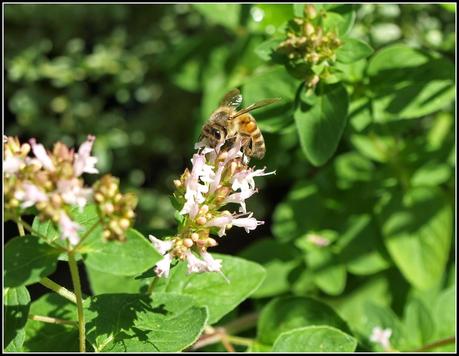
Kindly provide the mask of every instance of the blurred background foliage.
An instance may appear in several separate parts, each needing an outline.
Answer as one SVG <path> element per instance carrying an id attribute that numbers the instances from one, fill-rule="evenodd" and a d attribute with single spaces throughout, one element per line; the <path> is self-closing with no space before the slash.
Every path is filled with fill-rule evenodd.
<path id="1" fill-rule="evenodd" d="M 455 284 L 452 208 L 454 204 L 455 128 L 454 111 L 455 5 L 371 4 L 349 5 L 356 12 L 351 36 L 367 41 L 375 51 L 372 56 L 347 66 L 342 77 L 350 98 L 349 113 L 344 133 L 333 157 L 320 167 L 311 164 L 302 150 L 294 118 L 294 99 L 300 81 L 291 77 L 283 67 L 264 61 L 260 45 L 267 40 L 284 33 L 284 24 L 294 16 L 294 6 L 269 4 L 195 5 L 10 5 L 5 5 L 5 133 L 27 139 L 33 136 L 48 146 L 59 139 L 70 145 L 77 145 L 89 134 L 96 135 L 95 151 L 101 173 L 109 172 L 121 178 L 125 190 L 136 191 L 140 197 L 136 227 L 145 233 L 174 231 L 174 210 L 169 200 L 173 182 L 189 164 L 200 128 L 225 92 L 234 87 L 242 88 L 245 105 L 267 97 L 283 97 L 282 104 L 254 114 L 265 136 L 268 155 L 256 165 L 277 171 L 276 175 L 260 179 L 260 193 L 249 200 L 249 210 L 266 223 L 248 236 L 232 230 L 216 250 L 225 253 L 236 253 L 264 264 L 268 269 L 268 278 L 255 295 L 255 307 L 269 298 L 287 293 L 298 295 L 318 295 L 331 302 L 349 322 L 363 314 L 361 300 L 371 300 L 382 308 L 390 307 L 401 317 L 412 295 L 429 305 L 445 287 Z M 402 249 L 393 239 L 384 239 L 408 221 L 410 233 L 418 233 L 420 244 L 400 236 L 394 240 L 406 242 Z M 309 240 L 311 233 L 318 234 L 331 242 L 325 249 L 314 246 Z M 406 264 L 411 249 L 421 259 L 414 264 Z"/>

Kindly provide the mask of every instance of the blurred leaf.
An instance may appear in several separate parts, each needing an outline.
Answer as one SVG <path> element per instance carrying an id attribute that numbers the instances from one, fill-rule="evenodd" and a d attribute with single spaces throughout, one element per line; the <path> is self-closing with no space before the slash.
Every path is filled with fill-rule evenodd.
<path id="1" fill-rule="evenodd" d="M 273 346 L 273 352 L 354 352 L 357 346 L 357 340 L 351 336 L 335 328 L 327 326 L 311 326 L 307 327 L 295 329 L 283 333 L 278 337 Z"/>
<path id="2" fill-rule="evenodd" d="M 5 287 L 16 288 L 16 287 L 25 286 L 38 282 L 43 278 L 55 272 L 58 256 L 61 252 L 40 240 L 35 236 L 27 235 L 16 237 L 8 241 L 5 246 L 5 256 L 4 283 Z"/>
<path id="3" fill-rule="evenodd" d="M 287 331 L 301 327 L 316 325 L 320 326 L 325 325 L 335 327 L 346 332 L 350 332 L 348 327 L 344 321 L 327 305 L 314 299 L 301 297 L 284 297 L 272 300 L 266 305 L 262 312 L 258 321 L 257 336 L 257 340 L 263 344 L 272 344 L 277 340 L 278 336 Z"/>
<path id="4" fill-rule="evenodd" d="M 148 351 L 161 352 L 175 352 L 180 351 L 193 344 L 201 333 L 207 320 L 207 309 L 195 306 L 193 298 L 183 295 L 164 293 L 155 293 L 153 297 L 137 294 L 105 294 L 93 297 L 85 302 L 85 315 L 87 324 L 86 329 L 88 340 L 93 346 L 96 352 L 144 352 Z"/>
<path id="5" fill-rule="evenodd" d="M 456 307 L 455 286 L 452 286 L 441 292 L 434 304 L 432 313 L 435 324 L 435 339 L 441 339 L 451 337 L 455 335 L 456 327 Z M 452 352 L 455 348 L 455 343 L 437 348 L 433 351 L 439 351 Z"/>
<path id="6" fill-rule="evenodd" d="M 4 313 L 4 351 L 9 352 L 21 352 L 25 337 L 25 330 L 24 328 L 28 317 L 30 305 L 30 296 L 27 288 L 23 287 L 17 288 L 5 288 L 3 293 Z"/>
<path id="7" fill-rule="evenodd" d="M 343 264 L 338 256 L 327 250 L 320 250 L 316 249 L 308 252 L 306 258 L 308 267 L 312 269 L 313 279 L 316 285 L 324 292 L 331 295 L 338 295 L 342 293 L 346 284 L 346 277 L 347 275 L 345 265 Z"/>
<path id="8" fill-rule="evenodd" d="M 300 139 L 302 149 L 310 162 L 316 166 L 323 165 L 334 154 L 342 135 L 346 122 L 348 107 L 348 96 L 344 87 L 340 83 L 326 87 L 312 107 L 302 102 L 298 108 L 297 108 L 294 115 Z"/>
<path id="9" fill-rule="evenodd" d="M 222 260 L 222 268 L 223 276 L 218 273 L 186 274 L 187 265 L 185 262 L 181 262 L 171 270 L 169 278 L 157 286 L 156 290 L 164 292 L 172 292 L 192 296 L 196 301 L 198 306 L 207 306 L 209 313 L 209 325 L 214 324 L 257 290 L 264 280 L 266 273 L 264 269 L 258 264 L 235 257 L 225 255 L 213 254 L 213 257 Z M 230 281 L 226 282 L 225 276 Z"/>
<path id="10" fill-rule="evenodd" d="M 389 201 L 383 208 L 378 217 L 382 226 L 382 232 L 385 244 L 392 258 L 406 279 L 417 288 L 424 289 L 431 287 L 440 279 L 444 272 L 451 244 L 452 230 L 452 211 L 444 196 L 439 190 L 431 188 L 413 188 L 404 194 L 400 192 L 393 192 Z"/>
<path id="11" fill-rule="evenodd" d="M 241 6 L 238 4 L 227 4 L 226 6 L 222 6 L 217 4 L 193 4 L 193 7 L 199 11 L 211 24 L 216 24 L 224 26 L 230 29 L 234 30 L 238 27 L 239 23 L 239 18 L 241 10 Z"/>
<path id="12" fill-rule="evenodd" d="M 284 39 L 280 38 L 273 37 L 261 43 L 255 50 L 256 53 L 261 59 L 265 61 L 269 61 L 273 59 L 273 53 L 275 50 L 283 40 Z"/>
<path id="13" fill-rule="evenodd" d="M 426 162 L 426 164 L 420 167 L 413 175 L 411 179 L 411 184 L 414 186 L 437 186 L 446 182 L 449 180 L 453 172 L 449 165 L 441 163 L 431 162 Z"/>
<path id="14" fill-rule="evenodd" d="M 406 337 L 407 349 L 416 349 L 431 341 L 434 334 L 435 327 L 434 326 L 434 321 L 427 308 L 422 302 L 416 299 L 412 299 L 407 305 L 405 309 L 404 320 L 404 328 Z"/>
<path id="15" fill-rule="evenodd" d="M 401 44 L 397 44 L 385 48 L 377 52 L 370 61 L 368 67 L 368 73 L 370 77 L 371 87 L 374 93 L 373 110 L 376 121 L 383 122 L 394 120 L 415 118 L 427 115 L 442 109 L 449 105 L 454 100 L 454 66 L 448 59 L 425 53 L 419 50 L 413 49 Z"/>
<path id="16" fill-rule="evenodd" d="M 86 264 L 86 271 L 92 293 L 95 295 L 110 293 L 138 293 L 142 285 L 142 281 L 137 280 L 133 277 L 123 276 L 99 271 L 90 267 Z"/>
<path id="17" fill-rule="evenodd" d="M 373 49 L 364 41 L 352 38 L 347 38 L 342 40 L 344 41 L 343 45 L 338 48 L 336 52 L 337 60 L 338 61 L 346 64 L 355 62 L 362 59 L 369 57 L 373 53 Z"/>
<path id="18" fill-rule="evenodd" d="M 24 343 L 24 351 L 35 352 L 77 352 L 79 343 L 78 328 L 72 325 L 43 323 L 39 321 L 28 320 L 26 326 L 26 339 Z M 32 315 L 39 315 L 68 320 L 77 320 L 77 310 L 76 305 L 63 298 L 57 294 L 52 293 L 44 295 L 32 303 L 29 312 Z"/>

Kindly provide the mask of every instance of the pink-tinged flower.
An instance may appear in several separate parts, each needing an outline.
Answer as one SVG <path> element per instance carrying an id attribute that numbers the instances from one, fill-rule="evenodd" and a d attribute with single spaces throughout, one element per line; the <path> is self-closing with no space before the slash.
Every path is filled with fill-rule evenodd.
<path id="1" fill-rule="evenodd" d="M 172 259 L 172 258 L 171 254 L 167 253 L 168 254 L 164 255 L 163 259 L 158 262 L 155 267 L 154 271 L 158 277 L 163 278 L 168 278 L 170 270 L 170 266 Z"/>
<path id="2" fill-rule="evenodd" d="M 392 335 L 392 331 L 390 328 L 384 329 L 378 326 L 377 326 L 372 329 L 372 333 L 370 337 L 370 341 L 371 341 L 378 344 L 382 346 L 384 350 L 388 350 L 391 348 L 390 341 L 390 336 Z"/>
<path id="3" fill-rule="evenodd" d="M 235 174 L 232 179 L 232 189 L 235 190 L 241 189 L 241 192 L 247 193 L 248 191 L 255 190 L 255 186 L 254 177 L 275 174 L 275 171 L 266 173 L 265 172 L 266 167 L 262 169 L 259 169 L 254 171 L 251 169 L 243 170 Z"/>
<path id="4" fill-rule="evenodd" d="M 4 173 L 9 174 L 13 174 L 20 170 L 21 166 L 25 163 L 22 159 L 18 157 L 11 156 L 6 158 L 3 162 L 3 169 Z"/>
<path id="5" fill-rule="evenodd" d="M 227 156 L 224 162 L 225 165 L 230 161 L 243 156 L 243 154 L 241 150 L 242 146 L 242 141 L 238 139 L 235 142 L 231 149 L 227 151 Z"/>
<path id="6" fill-rule="evenodd" d="M 210 272 L 221 272 L 222 260 L 220 259 L 215 259 L 206 251 L 202 251 L 200 254 L 206 264 L 206 270 Z"/>
<path id="7" fill-rule="evenodd" d="M 57 190 L 61 196 L 64 202 L 71 205 L 77 205 L 80 209 L 80 210 L 84 208 L 92 194 L 92 189 L 88 188 L 83 188 L 77 178 L 66 180 L 61 180 L 57 182 Z"/>
<path id="8" fill-rule="evenodd" d="M 46 193 L 40 188 L 33 184 L 28 182 L 23 182 L 20 189 L 15 192 L 15 198 L 21 202 L 21 207 L 25 209 L 34 205 L 37 203 L 44 202 L 48 201 L 48 197 Z"/>
<path id="9" fill-rule="evenodd" d="M 151 242 L 152 242 L 154 247 L 161 255 L 165 255 L 172 247 L 173 245 L 173 241 L 169 240 L 163 240 L 165 241 L 156 238 L 155 236 L 151 235 L 149 235 L 149 238 Z"/>
<path id="10" fill-rule="evenodd" d="M 214 193 L 220 184 L 223 171 L 225 167 L 225 164 L 222 162 L 220 162 L 216 172 L 214 178 L 211 183 L 209 187 L 209 192 L 210 194 Z"/>
<path id="11" fill-rule="evenodd" d="M 315 234 L 310 234 L 307 238 L 308 241 L 315 245 L 319 247 L 325 247 L 329 245 L 330 243 L 330 241 L 322 236 Z"/>
<path id="12" fill-rule="evenodd" d="M 78 152 L 75 154 L 75 158 L 73 166 L 74 168 L 75 174 L 77 177 L 84 173 L 88 173 L 92 174 L 100 172 L 95 166 L 97 162 L 97 157 L 91 156 L 91 152 L 92 148 L 95 138 L 94 136 L 89 135 L 86 141 L 80 145 Z"/>
<path id="13" fill-rule="evenodd" d="M 254 218 L 252 217 L 253 213 L 250 213 L 248 217 L 243 218 L 239 218 L 233 219 L 232 224 L 232 225 L 240 227 L 243 227 L 248 234 L 251 230 L 255 230 L 257 226 L 264 224 L 264 221 L 258 221 Z"/>
<path id="14" fill-rule="evenodd" d="M 203 261 L 197 258 L 192 252 L 188 250 L 186 253 L 186 257 L 188 266 L 188 274 L 195 273 L 205 272 L 207 269 L 207 264 Z"/>
<path id="15" fill-rule="evenodd" d="M 59 220 L 59 225 L 61 233 L 61 238 L 64 239 L 68 239 L 71 245 L 77 245 L 80 239 L 78 234 L 78 230 L 80 230 L 81 226 L 70 219 L 68 215 L 64 212 L 61 212 Z"/>
<path id="16" fill-rule="evenodd" d="M 237 192 L 239 193 L 234 193 L 230 195 L 225 199 L 224 203 L 236 203 L 241 205 L 240 209 L 239 210 L 244 213 L 247 213 L 246 208 L 245 200 L 251 197 L 256 191 L 257 190 L 246 190 L 248 191 Z"/>
<path id="17" fill-rule="evenodd" d="M 206 223 L 207 228 L 208 227 L 216 227 L 220 228 L 218 233 L 219 237 L 223 237 L 226 233 L 225 231 L 228 225 L 232 224 L 233 220 L 233 216 L 232 215 L 228 213 L 229 214 L 223 214 L 217 217 L 212 218 L 211 220 Z"/>
<path id="18" fill-rule="evenodd" d="M 30 141 L 32 148 L 32 150 L 35 156 L 42 165 L 45 168 L 51 171 L 55 170 L 53 162 L 46 151 L 46 150 L 42 144 L 38 144 L 34 138 L 30 139 Z"/>

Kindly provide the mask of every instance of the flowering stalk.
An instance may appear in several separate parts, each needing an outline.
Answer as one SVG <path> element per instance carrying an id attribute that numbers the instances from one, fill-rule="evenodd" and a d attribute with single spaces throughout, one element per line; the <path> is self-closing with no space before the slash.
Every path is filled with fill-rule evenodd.
<path id="1" fill-rule="evenodd" d="M 214 259 L 206 250 L 217 245 L 216 236 L 221 237 L 226 235 L 226 231 L 234 226 L 241 227 L 248 233 L 265 222 L 256 220 L 251 212 L 247 212 L 245 200 L 257 192 L 254 181 L 254 177 L 267 175 L 275 172 L 265 173 L 265 168 L 257 170 L 248 166 L 247 158 L 243 155 L 241 141 L 237 141 L 227 150 L 223 150 L 221 144 L 215 148 L 206 147 L 202 142 L 195 145 L 198 150 L 193 156 L 191 171 L 187 169 L 178 180 L 173 181 L 176 187 L 174 199 L 181 218 L 179 223 L 178 232 L 175 236 L 165 240 L 160 240 L 150 234 L 150 239 L 158 251 L 164 256 L 157 264 L 155 270 L 158 277 L 168 277 L 172 261 L 176 259 L 181 260 L 186 260 L 188 265 L 188 273 L 211 272 L 217 272 L 221 273 L 222 261 Z M 239 205 L 239 212 L 231 212 L 225 207 L 230 203 Z"/>

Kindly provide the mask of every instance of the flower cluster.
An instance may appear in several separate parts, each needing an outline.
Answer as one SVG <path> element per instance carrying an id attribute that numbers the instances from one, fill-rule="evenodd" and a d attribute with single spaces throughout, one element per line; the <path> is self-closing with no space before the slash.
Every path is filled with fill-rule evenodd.
<path id="1" fill-rule="evenodd" d="M 135 215 L 134 210 L 137 204 L 137 198 L 133 193 L 121 194 L 119 190 L 119 179 L 110 175 L 106 175 L 93 185 L 94 193 L 94 200 L 97 204 L 102 223 L 104 227 L 103 235 L 106 240 L 112 240 L 125 241 L 125 232 L 132 224 Z"/>
<path id="2" fill-rule="evenodd" d="M 101 213 L 102 221 L 110 220 L 106 238 L 123 239 L 119 237 L 129 227 L 134 216 L 132 209 L 135 205 L 135 199 L 128 195 L 124 196 L 119 193 L 118 181 L 109 176 L 104 177 L 94 185 L 94 189 L 85 186 L 82 175 L 86 173 L 93 174 L 98 172 L 96 167 L 97 159 L 91 153 L 95 137 L 90 135 L 76 152 L 60 142 L 55 143 L 52 151 L 48 152 L 42 144 L 37 143 L 35 139 L 31 139 L 28 143 L 21 143 L 17 137 L 4 137 L 4 151 L 3 164 L 5 208 L 6 217 L 17 220 L 27 208 L 33 207 L 37 209 L 40 220 L 51 219 L 59 228 L 62 239 L 69 241 L 71 245 L 77 245 L 80 240 L 79 232 L 82 228 L 71 219 L 70 209 L 75 206 L 82 210 L 92 199 L 95 191 L 95 200 Z"/>
<path id="3" fill-rule="evenodd" d="M 390 338 L 392 334 L 392 330 L 390 328 L 384 329 L 378 326 L 377 326 L 372 329 L 371 337 L 370 335 L 370 341 L 379 345 L 387 352 L 392 351 L 391 349 Z"/>
<path id="4" fill-rule="evenodd" d="M 175 259 L 187 261 L 188 273 L 203 272 L 221 272 L 221 260 L 216 260 L 207 252 L 207 248 L 217 246 L 217 241 L 210 235 L 224 236 L 231 227 L 235 226 L 244 228 L 247 233 L 264 223 L 255 219 L 252 212 L 247 212 L 245 200 L 257 192 L 253 178 L 274 173 L 265 173 L 265 169 L 252 169 L 247 164 L 247 160 L 242 151 L 241 142 L 237 140 L 229 150 L 223 150 L 221 144 L 215 148 L 207 147 L 200 143 L 195 147 L 199 150 L 192 158 L 192 168 L 190 172 L 187 168 L 178 180 L 173 181 L 177 189 L 174 195 L 178 208 L 181 220 L 177 235 L 167 240 L 160 240 L 150 234 L 150 238 L 156 249 L 165 257 L 156 265 L 155 272 L 160 277 L 168 277 L 171 263 Z M 223 209 L 229 203 L 239 204 L 239 209 L 238 213 Z"/>
<path id="5" fill-rule="evenodd" d="M 327 76 L 327 67 L 330 63 L 335 61 L 335 51 L 342 43 L 333 31 L 324 32 L 319 21 L 322 14 L 318 13 L 313 5 L 305 5 L 303 18 L 295 18 L 290 22 L 286 32 L 287 37 L 284 41 L 280 43 L 276 50 L 277 54 L 285 58 L 287 64 L 287 68 L 292 75 L 306 81 L 309 87 L 315 87 L 321 78 Z M 320 67 L 324 67 L 322 73 L 318 73 Z"/>

